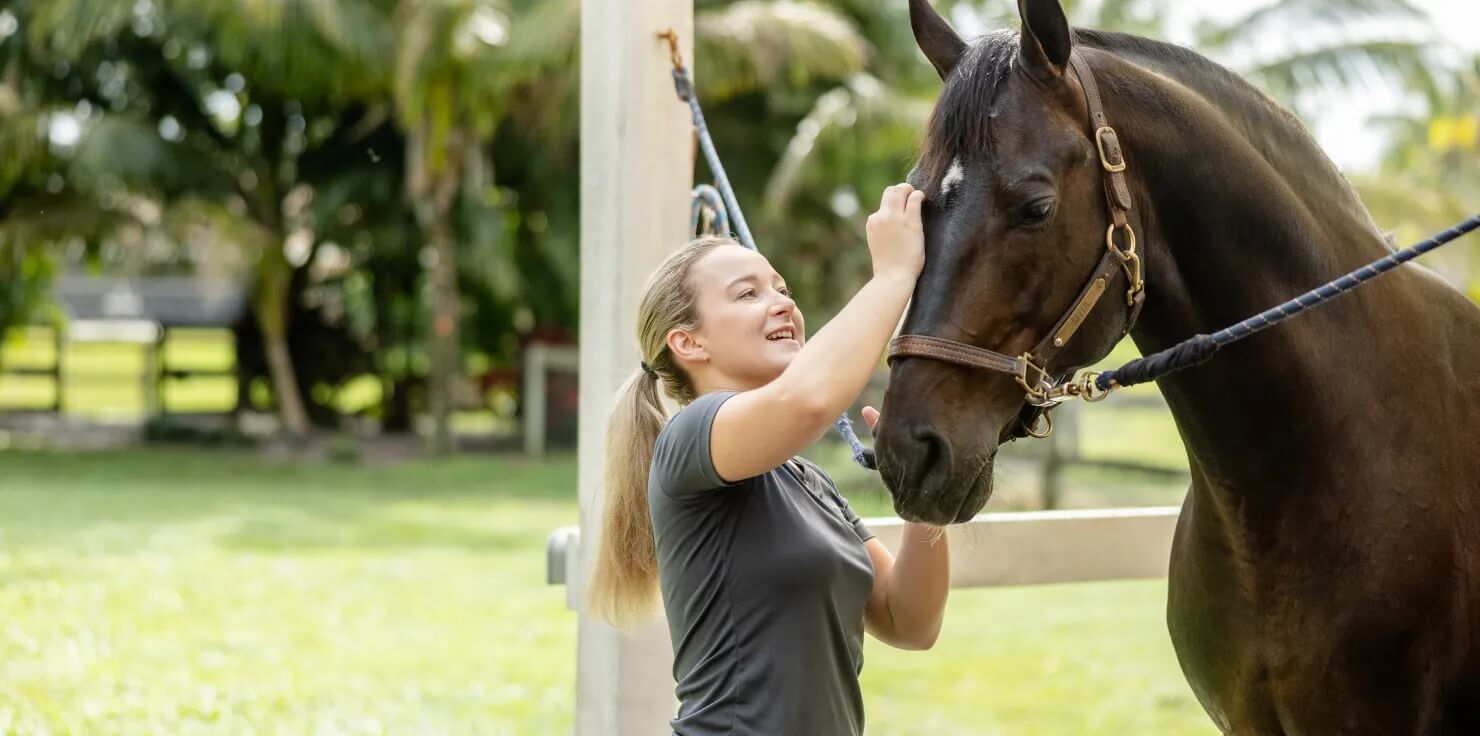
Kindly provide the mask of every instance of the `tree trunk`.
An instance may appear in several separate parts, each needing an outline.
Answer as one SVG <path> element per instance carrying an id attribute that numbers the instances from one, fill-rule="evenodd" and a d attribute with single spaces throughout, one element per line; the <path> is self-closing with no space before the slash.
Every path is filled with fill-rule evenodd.
<path id="1" fill-rule="evenodd" d="M 260 132 L 263 150 L 260 161 L 253 165 L 257 186 L 239 192 L 247 202 L 251 215 L 273 235 L 263 251 L 257 266 L 257 282 L 251 309 L 261 332 L 268 372 L 282 427 L 293 439 L 307 439 L 311 426 L 299 389 L 288 341 L 288 313 L 293 268 L 284 251 L 289 226 L 285 219 L 283 193 L 289 189 L 284 182 L 289 180 L 281 167 L 290 162 L 284 158 L 284 142 L 287 117 L 280 105 L 269 103 L 265 109 Z"/>
<path id="2" fill-rule="evenodd" d="M 300 394 L 287 339 L 287 302 L 292 274 L 292 269 L 283 252 L 281 242 L 276 242 L 264 252 L 258 268 L 258 284 L 252 306 L 262 334 L 271 383 L 283 429 L 296 440 L 306 438 L 310 430 L 310 423 Z"/>
<path id="3" fill-rule="evenodd" d="M 429 245 L 437 256 L 431 271 L 431 288 L 430 301 L 432 316 L 429 333 L 430 373 L 428 386 L 433 428 L 429 449 L 433 454 L 444 455 L 455 450 L 450 418 L 455 407 L 454 395 L 461 374 L 458 323 L 460 296 L 458 288 L 454 238 L 447 213 L 440 211 L 429 233 Z"/>
<path id="4" fill-rule="evenodd" d="M 455 129 L 449 134 L 446 149 L 434 158 L 424 128 L 408 135 L 408 191 L 417 220 L 434 259 L 429 275 L 427 301 L 431 316 L 428 334 L 430 369 L 427 385 L 428 405 L 434 422 L 428 448 L 432 455 L 447 455 L 455 449 L 451 425 L 455 389 L 461 376 L 458 324 L 460 299 L 457 281 L 455 232 L 452 219 L 453 207 L 462 184 L 464 156 L 462 131 Z"/>

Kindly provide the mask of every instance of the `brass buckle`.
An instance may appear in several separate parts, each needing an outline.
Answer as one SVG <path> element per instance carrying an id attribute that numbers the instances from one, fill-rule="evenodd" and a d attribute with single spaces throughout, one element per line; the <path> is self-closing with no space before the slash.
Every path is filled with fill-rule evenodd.
<path id="1" fill-rule="evenodd" d="M 1050 401 L 1050 392 L 1055 388 L 1047 382 L 1046 368 L 1039 367 L 1034 362 L 1030 353 L 1024 353 L 1019 358 L 1023 363 L 1022 370 L 1013 376 L 1026 393 L 1025 402 L 1034 406 L 1050 406 L 1058 402 Z M 1029 370 L 1036 371 L 1037 375 L 1036 385 L 1029 383 Z"/>
<path id="2" fill-rule="evenodd" d="M 1136 298 L 1144 289 L 1140 260 L 1136 250 L 1137 243 L 1134 229 L 1127 223 L 1118 226 L 1113 223 L 1108 227 L 1106 234 L 1106 246 L 1109 251 L 1116 254 L 1121 259 L 1121 267 L 1125 271 L 1129 284 L 1126 296 L 1127 306 L 1134 305 Z M 1127 246 L 1123 251 L 1115 245 L 1114 235 L 1117 229 L 1124 230 Z"/>
<path id="3" fill-rule="evenodd" d="M 1126 167 L 1122 151 L 1122 159 L 1120 163 L 1116 164 L 1112 164 L 1108 159 L 1104 143 L 1104 136 L 1108 133 L 1115 141 L 1118 145 L 1118 136 L 1110 126 L 1103 126 L 1095 130 L 1094 136 L 1102 166 L 1107 172 L 1116 173 L 1124 171 Z"/>

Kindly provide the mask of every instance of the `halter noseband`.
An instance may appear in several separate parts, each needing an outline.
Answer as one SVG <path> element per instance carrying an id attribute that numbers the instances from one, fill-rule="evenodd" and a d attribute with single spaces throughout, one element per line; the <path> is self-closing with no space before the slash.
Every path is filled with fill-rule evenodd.
<path id="1" fill-rule="evenodd" d="M 1124 273 L 1127 283 L 1125 298 L 1130 313 L 1124 329 L 1128 333 L 1138 316 L 1145 296 L 1140 259 L 1136 250 L 1136 237 L 1127 217 L 1133 206 L 1124 174 L 1126 165 L 1117 134 L 1108 123 L 1093 74 L 1076 49 L 1070 53 L 1070 66 L 1079 80 L 1087 104 L 1090 126 L 1100 161 L 1110 223 L 1105 235 L 1106 252 L 1072 304 L 1051 330 L 1031 351 L 1015 357 L 956 341 L 924 335 L 903 334 L 889 343 L 888 363 L 903 357 L 922 357 L 1014 376 L 1025 392 L 1025 402 L 1033 409 L 1031 418 L 1021 423 L 1012 436 L 1048 437 L 1053 427 L 1047 411 L 1060 403 L 1075 397 L 1098 401 L 1107 392 L 1096 388 L 1092 372 L 1079 381 L 1063 382 L 1063 375 L 1051 375 L 1047 368 L 1092 311 L 1118 273 Z M 1048 420 L 1048 427 L 1041 432 L 1035 429 L 1039 415 Z M 1121 232 L 1124 246 L 1116 245 L 1116 231 Z"/>

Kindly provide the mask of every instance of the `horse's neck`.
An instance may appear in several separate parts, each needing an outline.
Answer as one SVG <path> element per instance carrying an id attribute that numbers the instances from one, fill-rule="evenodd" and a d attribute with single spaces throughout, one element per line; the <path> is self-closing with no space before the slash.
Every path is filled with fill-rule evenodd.
<path id="1" fill-rule="evenodd" d="M 1147 306 L 1133 336 L 1143 353 L 1161 349 L 1190 336 L 1220 329 L 1327 281 L 1384 253 L 1383 242 L 1348 186 L 1316 150 L 1289 150 L 1292 145 L 1311 146 L 1286 129 L 1253 130 L 1248 116 L 1269 111 L 1223 112 L 1206 93 L 1132 68 L 1110 78 L 1107 111 L 1126 146 L 1147 265 Z M 1398 370 L 1398 358 L 1375 349 L 1370 327 L 1402 298 L 1399 290 L 1373 286 L 1343 297 L 1340 308 L 1325 307 L 1222 351 L 1210 364 L 1160 381 L 1198 472 L 1212 483 L 1243 492 L 1284 492 L 1284 484 L 1322 477 L 1322 443 L 1349 419 L 1352 404 L 1373 391 L 1351 377 Z"/>

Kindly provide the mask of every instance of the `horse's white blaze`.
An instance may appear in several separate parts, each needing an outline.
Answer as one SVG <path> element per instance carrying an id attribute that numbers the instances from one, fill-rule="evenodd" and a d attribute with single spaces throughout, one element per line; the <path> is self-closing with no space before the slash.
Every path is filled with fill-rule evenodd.
<path id="1" fill-rule="evenodd" d="M 941 181 L 939 189 L 941 197 L 948 194 L 954 186 L 964 178 L 964 172 L 960 164 L 959 159 L 954 159 Z"/>

